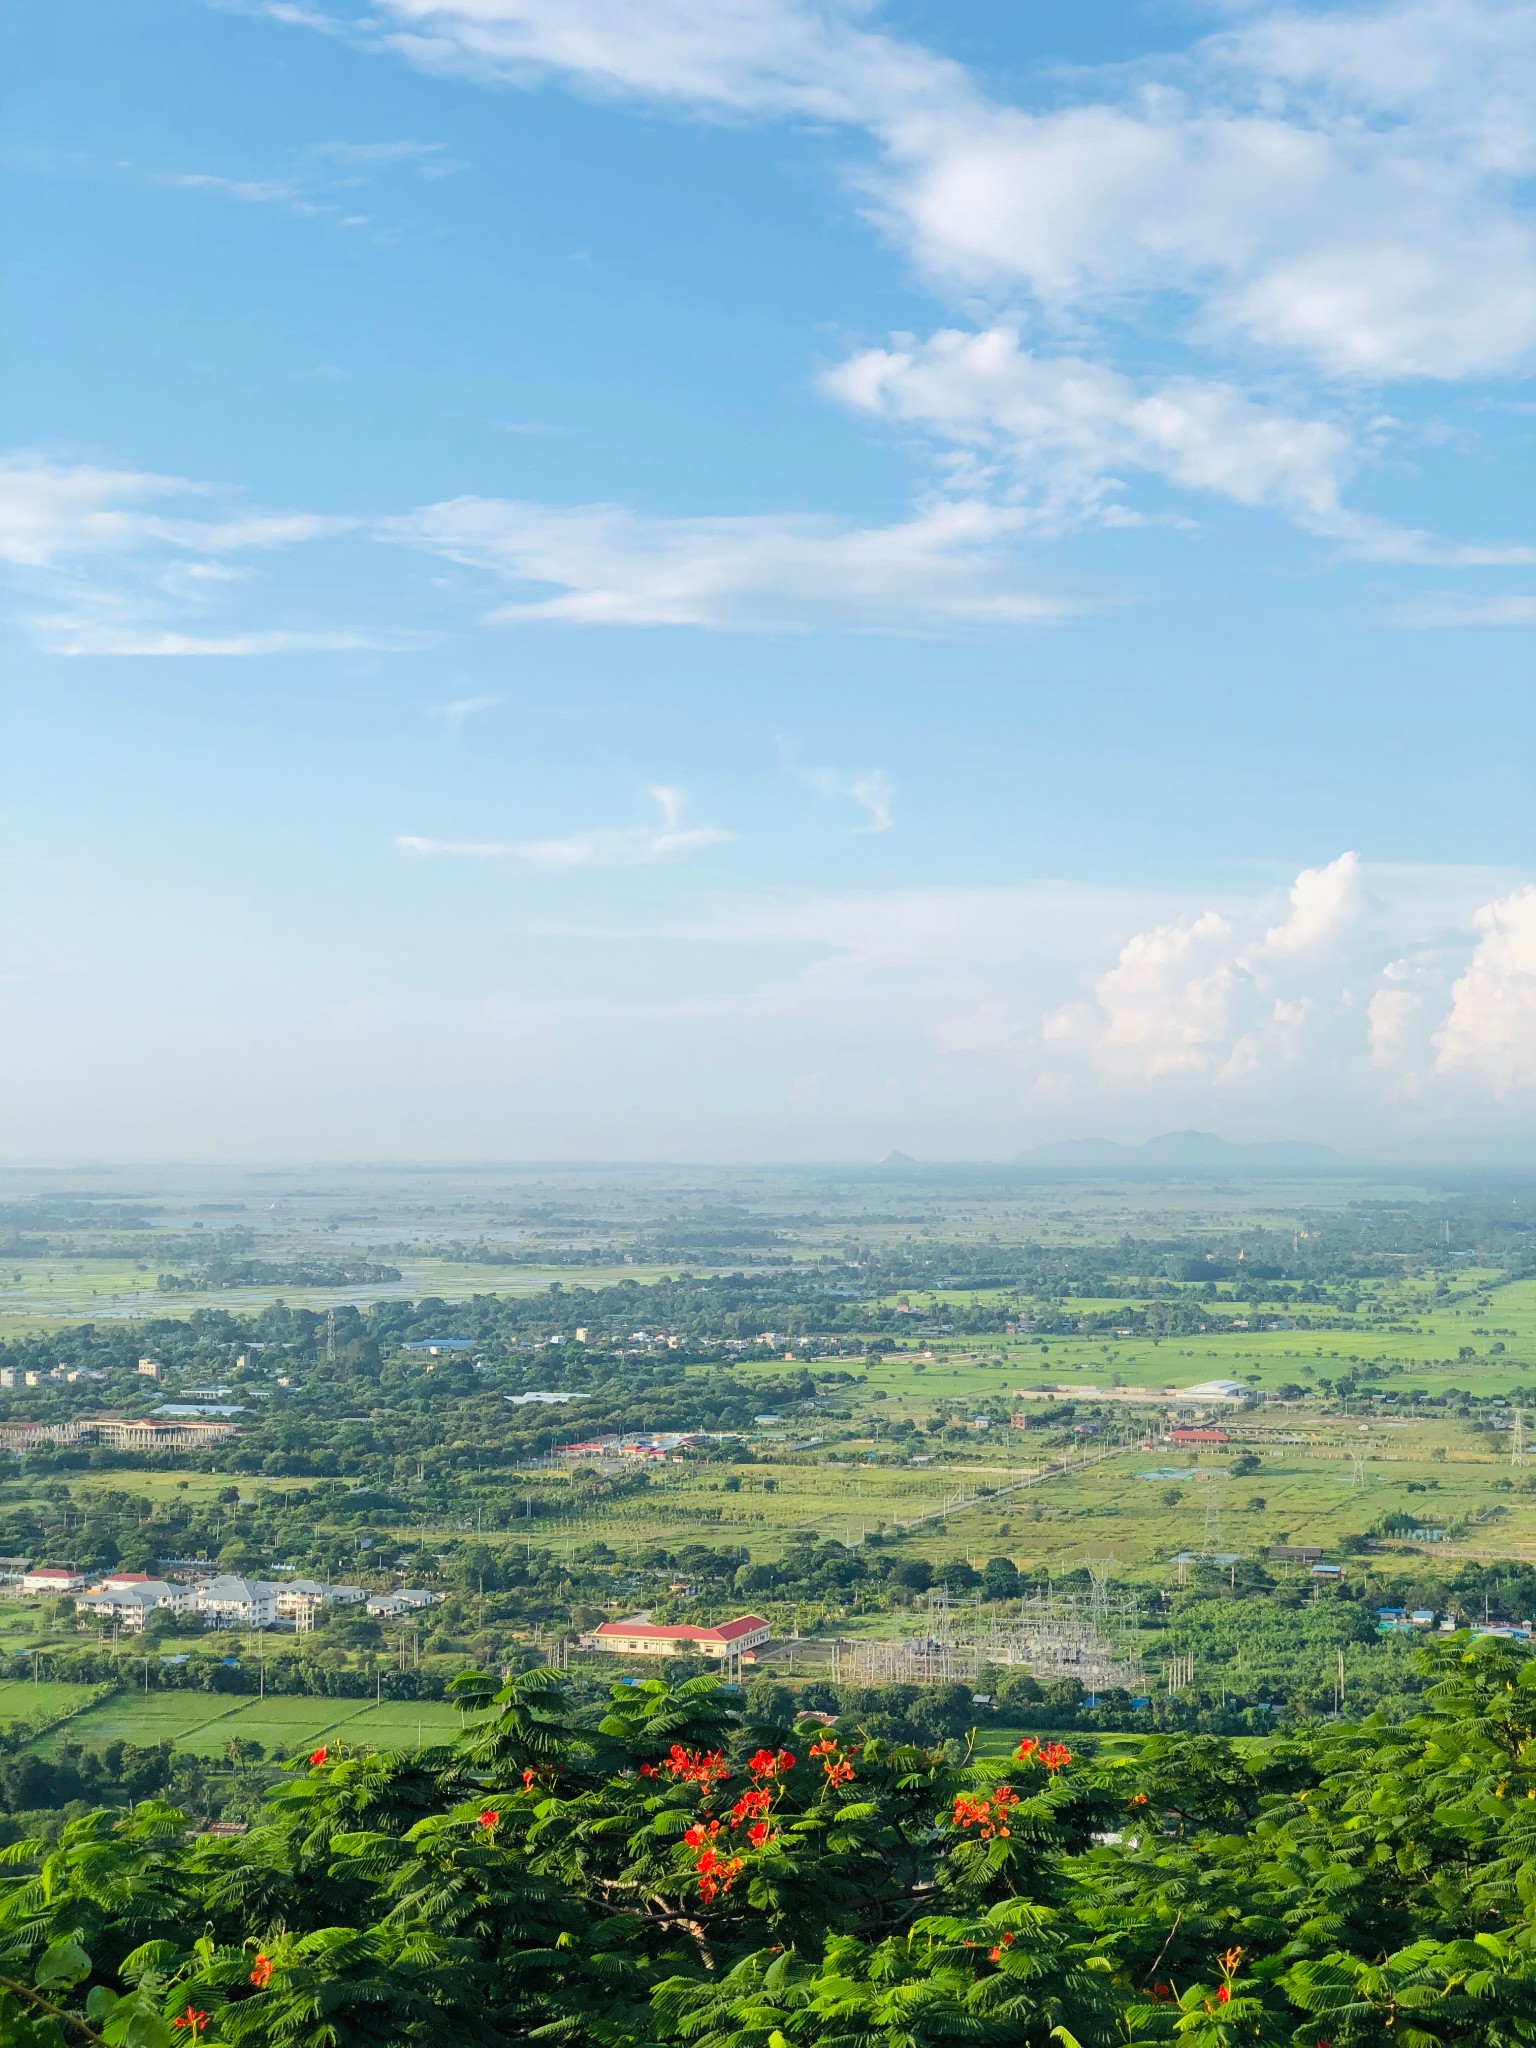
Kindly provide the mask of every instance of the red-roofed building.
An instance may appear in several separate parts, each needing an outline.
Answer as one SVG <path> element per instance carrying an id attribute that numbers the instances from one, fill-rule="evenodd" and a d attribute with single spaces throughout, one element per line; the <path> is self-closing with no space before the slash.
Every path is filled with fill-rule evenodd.
<path id="1" fill-rule="evenodd" d="M 638 1619 L 604 1622 L 583 1641 L 584 1647 L 611 1653 L 641 1656 L 697 1655 L 722 1659 L 733 1657 L 749 1658 L 770 1639 L 770 1624 L 759 1617 L 747 1615 L 710 1627 L 677 1624 L 661 1625 Z"/>
<path id="2" fill-rule="evenodd" d="M 1176 1446 L 1198 1445 L 1226 1446 L 1229 1441 L 1228 1434 L 1220 1429 L 1176 1428 L 1171 1433 L 1169 1441 Z"/>

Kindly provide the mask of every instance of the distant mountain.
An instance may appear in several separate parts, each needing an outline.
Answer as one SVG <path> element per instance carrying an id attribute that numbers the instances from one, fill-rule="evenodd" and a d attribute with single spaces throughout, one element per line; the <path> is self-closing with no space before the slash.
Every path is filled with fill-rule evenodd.
<path id="1" fill-rule="evenodd" d="M 881 1168 L 889 1170 L 901 1170 L 917 1167 L 920 1163 L 900 1150 L 892 1150 L 878 1162 Z"/>
<path id="2" fill-rule="evenodd" d="M 1273 1167 L 1297 1169 L 1340 1163 L 1341 1155 L 1330 1146 L 1298 1140 L 1238 1144 L 1211 1133 L 1187 1130 L 1157 1136 L 1139 1145 L 1127 1146 L 1103 1139 L 1063 1140 L 1038 1146 L 1021 1155 L 1022 1162 L 1080 1167 L 1150 1166 Z"/>

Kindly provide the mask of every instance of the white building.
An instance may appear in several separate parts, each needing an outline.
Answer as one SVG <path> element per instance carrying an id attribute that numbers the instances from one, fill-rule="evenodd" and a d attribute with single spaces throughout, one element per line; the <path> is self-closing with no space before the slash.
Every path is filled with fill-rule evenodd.
<path id="1" fill-rule="evenodd" d="M 327 1584 L 308 1579 L 296 1579 L 277 1584 L 274 1589 L 277 1619 L 292 1621 L 300 1633 L 312 1628 L 320 1612 L 328 1604 L 346 1605 L 364 1601 L 365 1589 L 356 1586 Z"/>
<path id="2" fill-rule="evenodd" d="M 419 1612 L 442 1602 L 446 1596 L 440 1592 L 414 1588 L 402 1588 L 393 1592 L 372 1597 L 367 1604 L 367 1612 L 377 1618 L 396 1618 L 405 1614 Z"/>
<path id="3" fill-rule="evenodd" d="M 770 1623 L 755 1615 L 745 1615 L 710 1628 L 681 1624 L 661 1625 L 639 1618 L 601 1623 L 591 1635 L 581 1639 L 582 1647 L 622 1655 L 671 1657 L 690 1654 L 720 1659 L 739 1658 L 755 1662 L 755 1652 L 770 1640 Z"/>
<path id="4" fill-rule="evenodd" d="M 251 1580 L 228 1574 L 221 1574 L 199 1583 L 195 1590 L 196 1609 L 209 1625 L 220 1627 L 270 1627 L 277 1618 L 277 1588 L 271 1583 Z"/>
<path id="5" fill-rule="evenodd" d="M 89 1614 L 101 1622 L 109 1622 L 131 1633 L 142 1632 L 150 1616 L 158 1609 L 165 1609 L 177 1616 L 194 1612 L 196 1603 L 193 1589 L 141 1574 L 123 1574 L 75 1598 L 76 1611 Z"/>
<path id="6" fill-rule="evenodd" d="M 38 1567 L 27 1570 L 22 1576 L 21 1587 L 22 1593 L 59 1595 L 76 1591 L 86 1585 L 85 1575 L 69 1568 L 57 1567 Z"/>

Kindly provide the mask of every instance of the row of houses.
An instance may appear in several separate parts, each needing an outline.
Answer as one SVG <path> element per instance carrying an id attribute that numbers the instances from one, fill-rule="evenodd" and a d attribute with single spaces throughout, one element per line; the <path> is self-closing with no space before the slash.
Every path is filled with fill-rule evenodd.
<path id="1" fill-rule="evenodd" d="M 130 1633 L 141 1633 L 152 1615 L 161 1609 L 215 1628 L 266 1628 L 288 1625 L 301 1634 L 312 1630 L 324 1607 L 365 1604 L 368 1614 L 384 1620 L 429 1608 L 446 1597 L 438 1592 L 413 1587 L 371 1596 L 360 1586 L 319 1582 L 305 1577 L 273 1583 L 220 1572 L 187 1583 L 140 1572 L 113 1573 L 87 1588 L 85 1576 L 61 1567 L 44 1567 L 22 1574 L 23 1592 L 74 1595 L 76 1611 Z"/>

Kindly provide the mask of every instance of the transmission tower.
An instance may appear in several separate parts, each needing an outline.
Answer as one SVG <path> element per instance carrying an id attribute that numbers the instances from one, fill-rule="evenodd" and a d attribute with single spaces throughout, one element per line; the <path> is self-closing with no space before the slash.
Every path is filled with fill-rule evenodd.
<path id="1" fill-rule="evenodd" d="M 1366 1484 L 1365 1461 L 1363 1454 L 1357 1453 L 1351 1453 L 1351 1462 L 1353 1474 L 1353 1486 L 1357 1489 L 1364 1489 Z"/>
<path id="2" fill-rule="evenodd" d="M 1221 1538 L 1221 1508 L 1215 1500 L 1209 1500 L 1205 1508 L 1203 1537 L 1202 1542 L 1202 1556 L 1211 1557 L 1219 1549 Z"/>
<path id="3" fill-rule="evenodd" d="M 1514 1413 L 1511 1443 L 1511 1465 L 1523 1467 L 1526 1461 L 1525 1451 L 1524 1416 L 1522 1410 L 1516 1409 Z"/>
<path id="4" fill-rule="evenodd" d="M 328 1362 L 334 1362 L 335 1356 L 335 1312 L 333 1306 L 327 1313 L 326 1356 Z"/>

